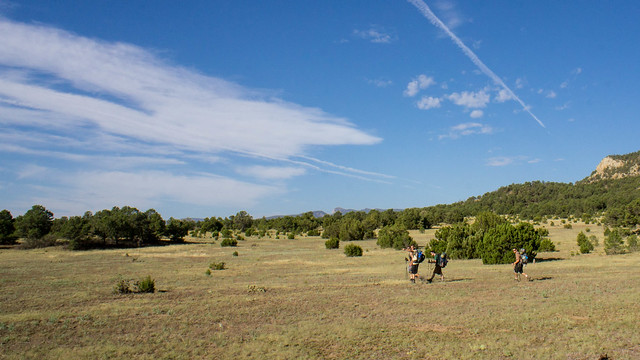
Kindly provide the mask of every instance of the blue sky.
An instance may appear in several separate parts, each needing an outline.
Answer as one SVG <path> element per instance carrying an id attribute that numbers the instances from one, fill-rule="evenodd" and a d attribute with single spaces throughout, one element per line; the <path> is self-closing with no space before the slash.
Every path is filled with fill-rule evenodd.
<path id="1" fill-rule="evenodd" d="M 636 1 L 379 1 L 361 0 L 339 1 L 154 1 L 0 1 L 0 206 L 19 216 L 35 204 L 42 204 L 58 217 L 128 205 L 144 211 L 153 207 L 166 218 L 228 216 L 244 210 L 256 217 L 343 208 L 409 208 L 455 202 L 496 190 L 501 186 L 529 181 L 575 182 L 589 175 L 604 156 L 639 151 L 640 73 L 640 7 Z"/>

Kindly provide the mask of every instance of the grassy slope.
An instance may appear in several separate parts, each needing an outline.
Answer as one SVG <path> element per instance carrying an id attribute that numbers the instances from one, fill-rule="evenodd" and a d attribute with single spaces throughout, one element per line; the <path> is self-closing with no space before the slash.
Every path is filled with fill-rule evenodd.
<path id="1" fill-rule="evenodd" d="M 376 247 L 375 241 L 358 242 L 366 252 L 362 258 L 346 258 L 340 250 L 325 250 L 323 238 L 305 238 L 292 240 L 250 239 L 239 242 L 238 248 L 225 248 L 205 242 L 154 248 L 76 252 L 55 249 L 20 251 L 12 249 L 0 249 L 0 358 L 77 358 L 92 359 L 122 357 L 158 359 L 233 358 L 404 359 L 501 359 L 593 359 L 604 353 L 615 359 L 640 358 L 640 305 L 640 254 L 602 256 L 602 228 L 575 224 L 571 230 L 557 225 L 549 230 L 560 251 L 538 255 L 541 260 L 525 269 L 535 281 L 515 283 L 510 265 L 483 266 L 479 260 L 451 261 L 445 271 L 446 283 L 411 284 L 406 280 L 404 253 Z M 154 294 L 117 295 L 112 292 L 118 277 L 140 279 L 150 274 L 161 291 Z M 588 226 L 601 242 L 595 254 L 570 256 L 577 251 L 576 234 Z M 205 274 L 210 262 L 226 262 L 228 269 Z M 421 246 L 434 234 L 432 229 L 425 234 L 411 233 Z M 428 266 L 423 264 L 420 272 L 427 276 Z"/>

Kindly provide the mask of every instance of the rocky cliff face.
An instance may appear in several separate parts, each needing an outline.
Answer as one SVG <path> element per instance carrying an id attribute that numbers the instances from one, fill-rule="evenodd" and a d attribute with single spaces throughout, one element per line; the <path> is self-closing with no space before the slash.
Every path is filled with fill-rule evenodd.
<path id="1" fill-rule="evenodd" d="M 624 155 L 613 155 L 605 157 L 599 164 L 591 175 L 584 180 L 588 182 L 591 182 L 608 179 L 618 179 L 631 176 L 640 176 L 640 152 L 630 154 Z"/>

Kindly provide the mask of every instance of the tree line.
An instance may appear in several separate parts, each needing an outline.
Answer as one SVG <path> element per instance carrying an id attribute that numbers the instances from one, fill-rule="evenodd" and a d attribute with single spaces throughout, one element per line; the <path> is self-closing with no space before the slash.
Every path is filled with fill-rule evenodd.
<path id="1" fill-rule="evenodd" d="M 82 216 L 61 217 L 55 220 L 53 213 L 41 205 L 34 205 L 30 210 L 14 219 L 8 210 L 0 211 L 0 244 L 14 244 L 19 237 L 24 239 L 24 246 L 29 248 L 49 246 L 56 243 L 59 238 L 66 239 L 70 248 L 75 250 L 113 246 L 118 247 L 139 246 L 155 244 L 159 244 L 164 237 L 175 243 L 183 241 L 188 232 L 196 227 L 196 221 L 169 218 L 166 222 L 158 212 L 152 209 L 143 212 L 131 206 L 116 207 L 99 211 L 94 214 L 88 211 Z"/>
<path id="2" fill-rule="evenodd" d="M 66 239 L 71 249 L 114 246 L 142 246 L 168 242 L 179 243 L 191 230 L 195 235 L 208 234 L 230 238 L 234 232 L 265 237 L 270 229 L 294 237 L 301 234 L 349 241 L 378 238 L 379 245 L 384 247 L 403 248 L 412 243 L 405 231 L 428 229 L 437 224 L 450 224 L 437 232 L 433 248 L 447 252 L 455 258 L 482 258 L 482 247 L 490 246 L 491 241 L 485 241 L 489 228 L 479 225 L 491 214 L 541 222 L 553 217 L 582 219 L 586 223 L 600 221 L 610 226 L 634 229 L 640 222 L 640 176 L 617 179 L 605 179 L 593 182 L 583 181 L 573 184 L 536 181 L 509 185 L 492 192 L 452 204 L 400 210 L 386 210 L 354 211 L 343 214 L 339 212 L 318 218 L 310 212 L 295 216 L 254 219 L 246 210 L 225 218 L 212 217 L 197 221 L 189 219 L 165 219 L 154 209 L 142 211 L 130 206 L 116 207 L 78 216 L 56 218 L 43 205 L 35 205 L 24 214 L 14 218 L 8 210 L 0 211 L 0 244 L 11 244 L 21 237 L 26 244 L 35 247 L 55 243 L 56 239 Z M 491 228 L 517 237 L 520 232 L 532 232 L 526 225 L 515 225 L 500 223 Z M 465 218 L 481 218 L 472 225 L 465 223 Z M 531 246 L 531 251 L 536 252 L 535 246 Z"/>

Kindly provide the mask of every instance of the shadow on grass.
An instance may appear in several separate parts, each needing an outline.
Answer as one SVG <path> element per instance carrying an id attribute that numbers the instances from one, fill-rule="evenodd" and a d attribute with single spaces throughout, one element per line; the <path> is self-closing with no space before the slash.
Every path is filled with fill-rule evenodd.
<path id="1" fill-rule="evenodd" d="M 474 279 L 468 278 L 455 278 L 453 279 L 445 278 L 445 282 L 460 282 L 471 281 Z"/>
<path id="2" fill-rule="evenodd" d="M 533 278 L 533 276 L 531 281 L 540 281 L 551 280 L 554 278 L 550 277 L 543 277 Z"/>
<path id="3" fill-rule="evenodd" d="M 563 258 L 536 258 L 535 261 L 536 263 L 540 262 L 557 261 L 567 260 Z"/>

